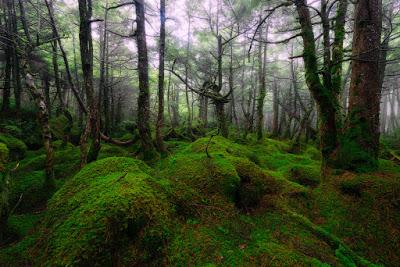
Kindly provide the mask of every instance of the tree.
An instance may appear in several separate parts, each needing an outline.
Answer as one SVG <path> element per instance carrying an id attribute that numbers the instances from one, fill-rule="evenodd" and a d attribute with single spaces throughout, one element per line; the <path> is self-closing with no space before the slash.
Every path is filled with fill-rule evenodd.
<path id="1" fill-rule="evenodd" d="M 141 150 L 143 154 L 143 158 L 146 160 L 149 160 L 154 157 L 155 151 L 152 141 L 149 120 L 150 122 L 150 107 L 149 86 L 148 63 L 147 47 L 145 25 L 145 14 L 144 10 L 145 8 L 143 0 L 135 0 L 136 16 L 136 23 L 137 27 L 136 31 L 138 54 L 138 62 L 139 84 L 138 111 L 138 117 L 137 121 L 139 133 L 141 141 Z"/>
<path id="2" fill-rule="evenodd" d="M 159 61 L 159 65 L 158 88 L 158 113 L 157 118 L 156 137 L 157 147 L 160 152 L 165 152 L 166 150 L 164 145 L 163 140 L 162 130 L 164 122 L 164 69 L 165 47 L 165 23 L 166 19 L 165 10 L 165 0 L 160 0 L 160 26 Z"/>
<path id="3" fill-rule="evenodd" d="M 267 44 L 264 44 L 264 46 L 261 42 L 259 45 L 259 93 L 257 101 L 257 140 L 261 140 L 263 136 L 264 113 L 264 102 L 266 94 L 266 72 Z M 268 25 L 267 23 L 266 30 L 266 40 L 268 37 Z M 259 33 L 260 35 L 260 40 L 262 40 L 262 31 L 261 29 Z M 264 47 L 263 49 L 262 51 L 262 47 Z"/>
<path id="4" fill-rule="evenodd" d="M 330 26 L 325 23 L 326 13 L 321 13 L 321 17 L 323 21 L 324 41 L 324 53 L 323 82 L 319 76 L 319 71 L 313 26 L 311 19 L 309 8 L 305 0 L 295 0 L 295 4 L 299 19 L 304 48 L 303 55 L 305 70 L 305 76 L 307 85 L 311 93 L 317 104 L 320 121 L 320 145 L 323 158 L 323 166 L 328 167 L 335 166 L 336 161 L 335 154 L 338 144 L 338 134 L 341 128 L 340 123 L 341 118 L 339 111 L 338 93 L 342 90 L 333 86 L 339 86 L 341 83 L 332 83 L 332 79 L 341 81 L 341 67 L 336 66 L 342 64 L 343 53 L 344 25 L 341 18 L 346 15 L 347 5 L 347 0 L 340 0 L 335 23 L 335 36 L 333 46 L 334 55 L 332 63 L 330 51 L 328 46 L 330 37 L 329 32 Z M 322 4 L 323 10 L 326 3 L 323 0 Z"/>
<path id="5" fill-rule="evenodd" d="M 355 10 L 353 42 L 352 53 L 352 67 L 348 113 L 344 131 L 344 135 L 339 148 L 339 159 L 343 167 L 355 169 L 376 167 L 377 163 L 379 148 L 379 119 L 381 90 L 380 77 L 381 44 L 382 14 L 382 0 L 366 0 L 357 2 Z"/>
<path id="6" fill-rule="evenodd" d="M 84 89 L 86 93 L 86 97 L 88 109 L 87 119 L 85 128 L 81 136 L 80 142 L 81 150 L 81 161 L 80 166 L 83 167 L 88 162 L 96 160 L 100 147 L 100 122 L 98 110 L 98 106 L 94 92 L 93 81 L 93 49 L 91 28 L 92 10 L 92 4 L 91 0 L 79 0 L 80 30 L 79 34 L 81 58 L 82 67 L 84 84 Z M 87 142 L 90 134 L 92 139 L 90 148 L 87 147 Z"/>

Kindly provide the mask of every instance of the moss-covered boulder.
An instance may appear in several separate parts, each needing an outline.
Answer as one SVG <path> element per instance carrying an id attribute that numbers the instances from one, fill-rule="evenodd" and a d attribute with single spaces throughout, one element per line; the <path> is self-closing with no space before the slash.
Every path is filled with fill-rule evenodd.
<path id="1" fill-rule="evenodd" d="M 9 155 L 11 160 L 18 160 L 24 158 L 27 150 L 27 147 L 24 142 L 10 135 L 4 134 L 0 134 L 0 142 L 5 144 L 8 147 L 9 151 Z"/>
<path id="2" fill-rule="evenodd" d="M 110 266 L 117 263 L 124 265 L 141 265 L 157 262 L 162 251 L 164 242 L 168 235 L 172 209 L 157 183 L 149 174 L 150 168 L 140 161 L 131 158 L 113 157 L 97 161 L 88 165 L 64 185 L 50 200 L 47 214 L 43 224 L 42 234 L 36 247 L 32 252 L 37 260 L 37 264 L 49 266 Z"/>

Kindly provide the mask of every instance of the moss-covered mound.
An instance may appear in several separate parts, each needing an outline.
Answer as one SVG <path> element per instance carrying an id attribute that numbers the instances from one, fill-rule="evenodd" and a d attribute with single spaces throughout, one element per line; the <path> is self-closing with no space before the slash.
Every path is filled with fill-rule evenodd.
<path id="1" fill-rule="evenodd" d="M 7 134 L 0 134 L 0 142 L 5 144 L 8 147 L 9 151 L 9 155 L 11 160 L 18 160 L 24 158 L 27 150 L 27 147 L 23 141 L 19 140 L 19 139 Z"/>
<path id="2" fill-rule="evenodd" d="M 50 200 L 47 214 L 43 224 L 42 235 L 39 239 L 40 241 L 32 252 L 38 264 L 50 266 L 86 266 L 90 265 L 107 266 L 117 263 L 144 263 L 158 260 L 157 256 L 161 253 L 165 238 L 168 237 L 171 207 L 153 179 L 149 174 L 149 168 L 143 163 L 134 159 L 113 157 L 97 161 L 87 166 L 61 188 Z"/>
<path id="3" fill-rule="evenodd" d="M 320 183 L 320 168 L 318 167 L 311 166 L 293 165 L 289 170 L 288 178 L 293 181 L 305 186 L 315 187 L 316 186 Z"/>

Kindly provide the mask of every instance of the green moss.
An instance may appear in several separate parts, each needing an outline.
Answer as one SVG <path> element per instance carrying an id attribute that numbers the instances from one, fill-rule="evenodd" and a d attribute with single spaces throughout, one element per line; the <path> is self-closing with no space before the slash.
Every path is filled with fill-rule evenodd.
<path id="1" fill-rule="evenodd" d="M 10 216 L 8 220 L 8 224 L 11 229 L 16 233 L 19 238 L 22 238 L 26 236 L 32 230 L 42 217 L 43 213 L 28 213 L 26 214 L 19 214 Z"/>
<path id="2" fill-rule="evenodd" d="M 2 143 L 0 143 L 0 172 L 6 171 L 5 170 L 5 163 L 7 162 L 9 155 L 9 151 L 6 145 Z"/>
<path id="3" fill-rule="evenodd" d="M 304 152 L 304 156 L 305 155 L 309 157 L 314 160 L 321 160 L 321 153 L 315 146 L 309 145 L 308 145 Z"/>
<path id="4" fill-rule="evenodd" d="M 49 209 L 45 219 L 43 232 L 37 247 L 39 254 L 38 263 L 48 265 L 84 265 L 88 264 L 109 265 L 117 259 L 122 262 L 128 261 L 124 264 L 157 261 L 157 257 L 162 251 L 164 241 L 168 236 L 171 208 L 162 192 L 158 190 L 152 177 L 147 174 L 149 168 L 139 161 L 128 158 L 113 157 L 97 161 L 88 165 L 62 187 L 53 197 L 49 203 Z"/>
<path id="5" fill-rule="evenodd" d="M 172 154 L 149 167 L 141 161 L 130 158 L 109 156 L 116 155 L 124 156 L 133 153 L 132 148 L 121 148 L 106 144 L 100 153 L 102 159 L 88 165 L 73 177 L 69 178 L 79 160 L 79 149 L 70 145 L 65 149 L 55 146 L 60 161 L 55 165 L 68 171 L 65 184 L 50 200 L 47 213 L 36 228 L 32 228 L 37 219 L 18 215 L 12 216 L 11 225 L 22 225 L 14 232 L 25 233 L 35 230 L 36 236 L 29 236 L 15 245 L 0 250 L 0 264 L 14 262 L 18 265 L 96 265 L 108 266 L 112 264 L 147 266 L 161 265 L 180 266 L 353 266 L 368 266 L 369 262 L 363 258 L 387 265 L 400 260 L 395 252 L 400 251 L 400 237 L 396 235 L 400 221 L 400 191 L 399 168 L 390 161 L 381 160 L 379 172 L 361 175 L 344 171 L 322 180 L 319 176 L 320 165 L 318 151 L 312 146 L 303 147 L 298 154 L 289 154 L 290 146 L 286 141 L 266 139 L 257 144 L 255 137 L 246 144 L 239 144 L 216 135 L 211 141 L 209 137 L 202 138 L 190 144 L 186 142 L 167 142 Z M 43 150 L 27 153 L 28 157 L 22 161 L 14 179 L 26 179 L 25 185 L 34 180 L 25 174 L 39 175 L 36 180 L 43 180 Z M 356 197 L 342 192 L 343 184 L 350 183 L 361 186 L 360 195 Z M 208 143 L 210 158 L 204 153 Z M 28 192 L 35 184 L 23 188 Z"/>
<path id="6" fill-rule="evenodd" d="M 27 150 L 27 147 L 24 142 L 10 135 L 4 134 L 0 134 L 0 142 L 6 144 L 9 150 L 9 155 L 11 160 L 16 160 L 24 158 L 25 154 Z"/>
<path id="7" fill-rule="evenodd" d="M 267 194 L 278 194 L 282 190 L 282 186 L 277 179 L 269 175 L 254 163 L 246 159 L 238 158 L 233 160 L 236 170 L 240 178 L 240 186 L 237 193 L 236 203 L 238 207 L 245 208 L 253 208 L 258 206 L 263 197 Z"/>
<path id="8" fill-rule="evenodd" d="M 53 193 L 45 188 L 45 173 L 42 169 L 41 171 L 33 171 L 29 173 L 26 173 L 21 176 L 12 176 L 11 183 L 10 202 L 12 206 L 16 205 L 18 202 L 18 211 L 30 211 L 38 208 L 42 208 L 45 206 L 46 202 Z"/>
<path id="9" fill-rule="evenodd" d="M 309 186 L 313 187 L 317 186 L 320 182 L 320 170 L 317 166 L 313 166 L 293 165 L 289 170 L 289 172 L 288 177 L 293 181 L 305 186 Z"/>
<path id="10" fill-rule="evenodd" d="M 130 152 L 126 149 L 122 147 L 117 146 L 108 144 L 102 144 L 101 149 L 99 153 L 98 159 L 102 159 L 108 157 L 116 156 L 125 157 L 129 156 Z"/>
<path id="11" fill-rule="evenodd" d="M 72 126 L 71 123 L 66 116 L 62 115 L 61 116 L 55 117 L 50 120 L 50 126 L 53 137 L 57 140 L 61 140 L 63 139 L 65 134 L 69 134 L 71 131 Z"/>

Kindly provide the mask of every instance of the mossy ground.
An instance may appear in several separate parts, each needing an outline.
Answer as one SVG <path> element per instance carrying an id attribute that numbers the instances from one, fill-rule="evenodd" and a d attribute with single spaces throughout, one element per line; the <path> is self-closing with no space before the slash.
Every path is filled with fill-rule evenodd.
<path id="1" fill-rule="evenodd" d="M 0 250 L 0 265 L 19 266 L 24 264 L 45 265 L 108 265 L 112 263 L 124 266 L 141 265 L 200 266 L 367 266 L 373 263 L 389 266 L 399 266 L 400 260 L 400 167 L 390 161 L 381 160 L 379 170 L 373 173 L 358 174 L 347 172 L 337 172 L 328 177 L 320 177 L 320 154 L 313 145 L 302 145 L 300 153 L 292 154 L 290 142 L 267 139 L 257 141 L 235 142 L 217 136 L 211 139 L 207 136 L 192 143 L 177 141 L 166 142 L 171 154 L 149 167 L 141 161 L 133 159 L 133 150 L 104 144 L 98 160 L 78 172 L 79 148 L 69 145 L 63 148 L 56 146 L 56 167 L 57 193 L 43 196 L 44 203 L 51 197 L 46 209 L 21 205 L 8 222 L 23 239 Z M 13 189 L 15 197 L 21 192 L 30 196 L 36 184 L 39 189 L 43 178 L 43 150 L 34 152 L 28 151 L 17 172 Z M 43 192 L 38 189 L 36 195 L 42 196 Z M 210 158 L 206 153 L 207 145 Z"/>

